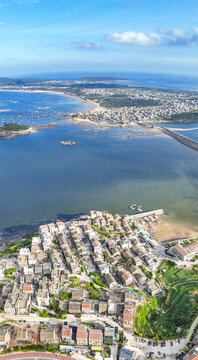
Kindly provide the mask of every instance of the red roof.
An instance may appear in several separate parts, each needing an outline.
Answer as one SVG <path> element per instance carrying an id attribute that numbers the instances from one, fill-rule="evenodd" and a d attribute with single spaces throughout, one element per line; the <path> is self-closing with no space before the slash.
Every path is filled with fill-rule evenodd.
<path id="1" fill-rule="evenodd" d="M 90 309 L 91 307 L 91 303 L 87 302 L 83 302 L 85 303 L 82 303 L 82 309 Z"/>
<path id="2" fill-rule="evenodd" d="M 42 225 L 41 224 L 40 229 L 45 230 L 43 229 L 48 229 L 48 226 L 46 225 Z"/>
<path id="3" fill-rule="evenodd" d="M 102 332 L 100 330 L 96 330 L 92 329 L 89 331 L 89 340 L 101 340 L 102 336 Z"/>
<path id="4" fill-rule="evenodd" d="M 124 323 L 125 322 L 131 322 L 133 317 L 132 314 L 132 312 L 126 311 L 124 311 L 123 316 Z"/>
<path id="5" fill-rule="evenodd" d="M 125 310 L 129 310 L 132 311 L 133 309 L 132 305 L 125 304 L 124 308 Z"/>
<path id="6" fill-rule="evenodd" d="M 64 336 L 71 337 L 72 329 L 68 327 L 64 326 L 62 329 L 62 336 Z"/>
<path id="7" fill-rule="evenodd" d="M 87 329 L 86 329 L 82 327 L 78 327 L 77 332 L 76 338 L 79 339 L 87 339 L 88 334 Z"/>
<path id="8" fill-rule="evenodd" d="M 33 288 L 32 289 L 32 285 L 28 284 L 24 284 L 23 287 L 23 292 L 32 292 Z"/>
<path id="9" fill-rule="evenodd" d="M 55 228 L 55 225 L 52 223 L 51 223 L 47 225 L 49 226 L 47 227 L 51 228 Z"/>

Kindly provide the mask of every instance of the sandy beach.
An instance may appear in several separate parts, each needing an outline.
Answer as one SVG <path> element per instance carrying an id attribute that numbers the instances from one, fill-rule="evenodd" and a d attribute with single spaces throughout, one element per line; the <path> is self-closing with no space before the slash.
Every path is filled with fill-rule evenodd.
<path id="1" fill-rule="evenodd" d="M 158 240 L 162 242 L 166 242 L 176 240 L 191 238 L 198 238 L 198 232 L 191 229 L 186 225 L 175 222 L 171 220 L 165 216 L 160 217 L 161 223 L 157 224 L 156 225 L 155 232 L 155 236 Z"/>

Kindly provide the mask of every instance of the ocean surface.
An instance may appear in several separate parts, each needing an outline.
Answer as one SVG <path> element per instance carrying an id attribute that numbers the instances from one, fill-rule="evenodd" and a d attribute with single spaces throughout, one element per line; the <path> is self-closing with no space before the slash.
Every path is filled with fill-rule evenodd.
<path id="1" fill-rule="evenodd" d="M 123 214 L 130 213 L 128 205 L 132 203 L 142 204 L 143 210 L 162 208 L 169 214 L 171 219 L 190 225 L 193 229 L 198 229 L 198 153 L 167 136 L 134 135 L 133 129 L 108 129 L 103 131 L 93 127 L 86 129 L 68 122 L 57 119 L 57 115 L 85 109 L 84 105 L 70 98 L 56 95 L 29 93 L 0 92 L 0 109 L 10 108 L 10 112 L 0 114 L 0 121 L 12 122 L 19 119 L 21 123 L 36 124 L 56 121 L 62 126 L 25 136 L 18 137 L 8 140 L 0 139 L 0 231 L 5 232 L 21 229 L 36 223 L 58 219 L 68 219 L 76 215 L 88 213 L 91 209 L 106 210 Z M 68 147 L 60 144 L 60 140 L 72 140 L 80 143 L 75 146 Z M 189 124 L 184 126 L 198 127 L 198 124 Z M 183 133 L 188 136 L 191 131 Z M 198 130 L 193 133 L 198 135 Z"/>
<path id="2" fill-rule="evenodd" d="M 84 77 L 89 76 L 111 76 L 115 78 L 120 80 L 119 83 L 127 85 L 148 87 L 155 88 L 173 89 L 188 90 L 198 90 L 198 78 L 195 76 L 180 75 L 164 74 L 140 73 L 134 72 L 99 72 L 92 72 L 66 72 L 30 74 L 27 76 L 21 75 L 21 77 L 34 77 L 49 80 L 78 80 Z"/>

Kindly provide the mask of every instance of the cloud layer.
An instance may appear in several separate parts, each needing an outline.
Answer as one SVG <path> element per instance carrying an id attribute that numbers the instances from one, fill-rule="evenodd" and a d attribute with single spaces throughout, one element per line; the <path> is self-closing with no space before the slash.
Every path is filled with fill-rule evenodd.
<path id="1" fill-rule="evenodd" d="M 39 3 L 39 0 L 11 0 L 14 2 L 19 5 L 26 5 Z"/>
<path id="2" fill-rule="evenodd" d="M 73 42 L 74 46 L 78 49 L 91 50 L 98 50 L 102 48 L 102 45 L 99 43 L 91 42 L 83 40 L 78 42 Z"/>
<path id="3" fill-rule="evenodd" d="M 178 28 L 173 28 L 171 31 L 161 26 L 156 32 L 148 33 L 129 31 L 123 32 L 121 33 L 115 32 L 109 35 L 106 35 L 105 38 L 106 40 L 114 43 L 127 44 L 142 46 L 147 46 L 170 45 L 181 45 L 185 46 L 193 44 L 198 46 L 198 28 L 196 25 L 191 32 L 186 32 L 182 29 Z"/>

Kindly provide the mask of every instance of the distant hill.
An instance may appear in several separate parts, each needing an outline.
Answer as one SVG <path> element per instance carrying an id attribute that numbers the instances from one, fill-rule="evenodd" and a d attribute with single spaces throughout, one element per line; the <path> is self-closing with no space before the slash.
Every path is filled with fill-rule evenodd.
<path id="1" fill-rule="evenodd" d="M 91 81 L 89 82 L 96 81 L 110 81 L 121 80 L 115 77 L 109 76 L 86 76 L 79 79 L 82 81 L 86 81 L 88 82 Z"/>
<path id="2" fill-rule="evenodd" d="M 32 85 L 40 83 L 44 81 L 44 80 L 32 78 L 20 78 L 16 79 L 8 78 L 1 77 L 0 80 L 0 86 L 15 86 Z"/>

